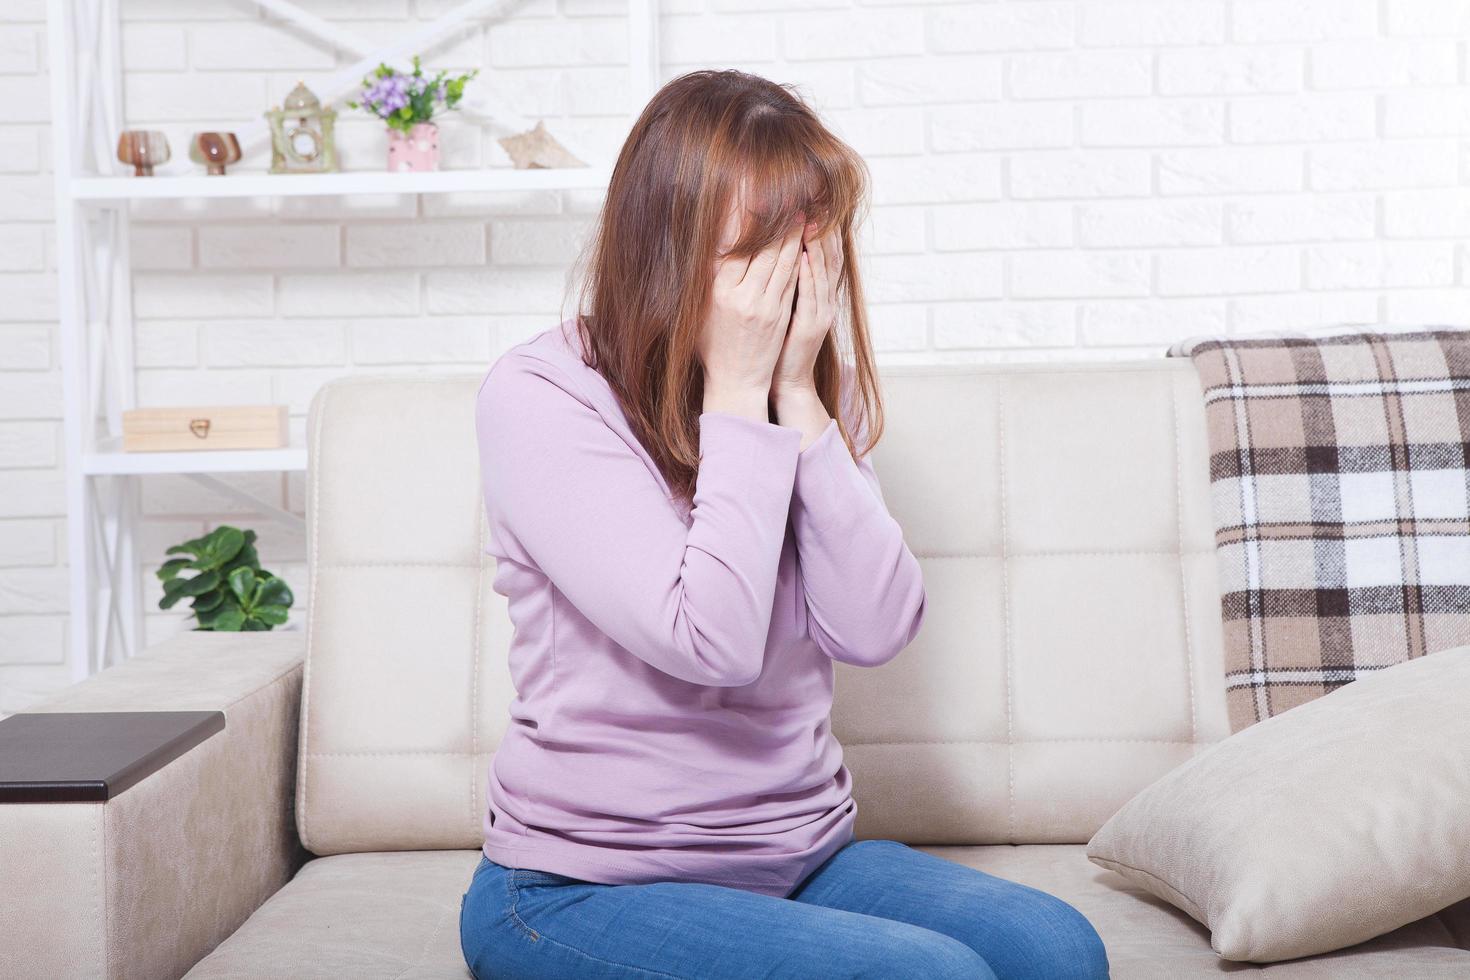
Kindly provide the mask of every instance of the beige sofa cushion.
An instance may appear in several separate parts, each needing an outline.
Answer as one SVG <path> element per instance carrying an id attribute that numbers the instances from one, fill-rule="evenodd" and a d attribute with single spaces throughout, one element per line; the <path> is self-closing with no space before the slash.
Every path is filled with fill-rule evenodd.
<path id="1" fill-rule="evenodd" d="M 1470 650 L 1470 646 L 1435 653 L 1385 669 L 1234 735 L 1145 788 L 1106 823 L 1087 846 L 1088 857 L 1187 912 L 1212 930 L 1212 946 L 1224 959 L 1270 962 L 1334 950 L 1377 936 L 1470 896 Z"/>
<path id="2" fill-rule="evenodd" d="M 1155 359 L 1122 364 L 895 366 L 882 370 L 889 424 L 873 458 L 886 498 L 922 568 L 931 605 L 920 638 L 891 663 L 874 669 L 837 665 L 832 723 L 854 777 L 860 835 L 920 843 L 1085 842 L 1134 792 L 1228 733 L 1202 401 L 1194 368 L 1183 359 Z M 486 771 L 508 722 L 513 690 L 506 656 L 512 628 L 487 552 L 473 423 L 476 374 L 352 375 L 323 384 L 311 403 L 306 505 L 311 573 L 297 801 L 300 838 L 316 854 L 395 849 L 475 848 L 482 839 Z"/>
<path id="3" fill-rule="evenodd" d="M 291 977 L 295 980 L 470 980 L 459 945 L 460 901 L 480 856 L 475 850 L 348 854 L 313 860 L 234 935 L 187 974 L 186 980 L 240 980 Z M 920 850 L 1050 892 L 1072 903 L 1094 923 L 1108 950 L 1112 980 L 1177 980 L 1244 975 L 1272 980 L 1363 980 L 1393 978 L 1456 980 L 1470 975 L 1470 953 L 1454 922 L 1470 914 L 1470 904 L 1411 924 L 1348 950 L 1265 968 L 1224 962 L 1210 949 L 1207 932 L 1185 914 L 1087 861 L 1081 845 L 924 846 Z"/>

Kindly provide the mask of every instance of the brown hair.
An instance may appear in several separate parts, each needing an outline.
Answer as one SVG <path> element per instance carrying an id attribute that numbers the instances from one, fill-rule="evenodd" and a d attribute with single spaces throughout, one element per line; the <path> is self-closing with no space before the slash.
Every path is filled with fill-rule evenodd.
<path id="1" fill-rule="evenodd" d="M 713 281 L 713 265 L 725 217 L 743 188 L 750 221 L 729 253 L 747 257 L 783 236 L 800 210 L 819 225 L 818 236 L 838 228 L 844 257 L 839 275 L 837 325 L 820 348 L 815 367 L 815 389 L 854 455 L 866 453 L 882 434 L 882 404 L 853 248 L 854 228 L 868 208 L 868 169 L 859 155 L 830 132 L 793 87 L 737 70 L 698 70 L 665 83 L 645 107 L 620 151 L 589 250 L 576 323 L 589 363 L 609 381 L 632 428 L 676 495 L 691 500 L 699 462 L 698 418 L 702 411 L 703 371 L 695 351 Z M 853 391 L 842 389 L 844 358 L 838 347 L 844 332 L 849 345 Z M 856 450 L 852 433 L 864 430 L 868 444 Z"/>

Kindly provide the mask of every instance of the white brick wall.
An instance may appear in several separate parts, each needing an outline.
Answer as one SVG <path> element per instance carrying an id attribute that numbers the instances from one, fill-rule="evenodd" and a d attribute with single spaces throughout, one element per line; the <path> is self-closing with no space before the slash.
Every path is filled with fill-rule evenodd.
<path id="1" fill-rule="evenodd" d="M 1470 2 L 1445 0 L 664 0 L 664 77 L 700 66 L 739 67 L 797 85 L 867 160 L 875 182 L 863 256 L 877 340 L 884 361 L 1152 357 L 1181 335 L 1348 323 L 1470 323 Z M 310 396 L 324 380 L 352 370 L 481 369 L 505 347 L 551 324 L 563 310 L 567 271 L 595 216 L 599 195 L 581 191 L 137 205 L 133 235 L 137 387 L 143 402 L 276 401 L 290 405 L 298 442 Z M 0 292 L 0 715 L 64 682 L 65 527 L 43 3 L 10 0 L 0 19 Z M 190 131 L 250 121 L 300 79 L 312 84 L 346 61 L 234 0 L 122 0 L 129 123 L 166 130 L 178 155 Z M 537 119 L 610 160 L 626 131 L 622 5 L 610 0 L 528 0 L 509 22 L 459 34 L 425 56 L 429 64 L 484 70 L 471 92 Z M 303 540 L 182 478 L 147 478 L 141 543 L 148 583 L 164 548 L 226 519 L 258 529 L 264 564 L 304 586 Z M 378 41 L 449 9 L 454 0 L 302 0 L 310 10 Z M 378 168 L 384 148 L 379 126 L 347 110 L 339 121 L 341 155 L 349 168 Z M 453 167 L 506 163 L 492 136 L 459 122 L 446 123 L 443 145 Z M 233 481 L 300 513 L 302 475 L 248 474 Z M 152 639 L 178 629 L 179 616 L 155 610 L 156 589 L 146 599 Z"/>

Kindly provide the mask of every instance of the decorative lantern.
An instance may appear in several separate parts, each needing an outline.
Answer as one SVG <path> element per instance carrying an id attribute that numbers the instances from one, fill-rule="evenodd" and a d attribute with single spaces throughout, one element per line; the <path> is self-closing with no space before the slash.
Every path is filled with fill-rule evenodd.
<path id="1" fill-rule="evenodd" d="M 264 113 L 270 124 L 272 140 L 272 156 L 271 173 L 308 173 L 335 172 L 337 168 L 333 129 L 336 114 L 334 110 L 322 108 L 320 101 L 303 83 L 298 83 L 285 99 L 283 105 Z"/>

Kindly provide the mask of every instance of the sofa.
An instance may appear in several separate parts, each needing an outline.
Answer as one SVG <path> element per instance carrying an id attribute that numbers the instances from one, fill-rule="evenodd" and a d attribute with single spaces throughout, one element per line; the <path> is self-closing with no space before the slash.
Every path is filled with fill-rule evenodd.
<path id="1" fill-rule="evenodd" d="M 492 586 L 472 412 L 480 374 L 351 375 L 323 385 L 308 410 L 308 613 L 303 628 L 261 633 L 183 632 L 30 708 L 28 712 L 221 712 L 225 724 L 103 801 L 0 804 L 0 977 L 466 979 L 459 944 L 460 901 L 478 861 L 486 775 L 513 697 L 506 652 L 513 625 Z M 884 837 L 1057 894 L 1088 915 L 1105 941 L 1115 978 L 1169 978 L 1245 974 L 1275 978 L 1470 977 L 1470 902 L 1345 950 L 1277 964 L 1228 963 L 1213 952 L 1207 931 L 1188 916 L 1086 860 L 1084 844 L 1115 811 L 1150 782 L 1228 735 L 1222 671 L 1222 634 L 1200 384 L 1188 358 L 1121 362 L 883 367 L 887 429 L 873 457 L 888 504 L 924 568 L 929 607 L 921 635 L 891 663 L 867 670 L 836 664 L 833 724 L 855 780 L 858 838 Z"/>

